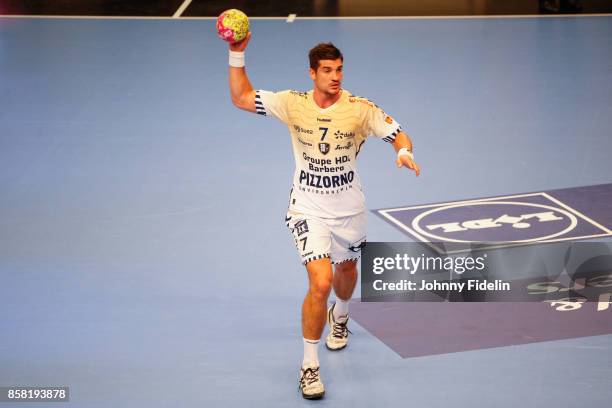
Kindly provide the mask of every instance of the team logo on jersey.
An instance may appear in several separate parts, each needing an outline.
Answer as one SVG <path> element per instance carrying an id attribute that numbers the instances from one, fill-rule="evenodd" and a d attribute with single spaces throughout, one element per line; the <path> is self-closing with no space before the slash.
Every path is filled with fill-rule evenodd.
<path id="1" fill-rule="evenodd" d="M 584 206 L 583 190 L 576 194 L 571 193 L 571 189 L 553 191 L 551 195 L 546 192 L 524 194 L 472 200 L 378 210 L 380 215 L 406 232 L 412 237 L 424 242 L 457 243 L 459 247 L 467 247 L 473 242 L 489 243 L 493 246 L 506 245 L 529 244 L 591 238 L 612 235 L 612 228 L 593 220 L 600 214 L 596 212 L 586 215 L 571 207 L 575 202 L 577 206 Z M 602 201 L 603 191 L 612 199 L 612 183 L 606 188 L 597 186 L 595 198 Z M 557 191 L 565 198 L 564 203 L 553 196 Z"/>
<path id="2" fill-rule="evenodd" d="M 334 134 L 335 139 L 339 140 L 340 139 L 348 139 L 356 137 L 354 132 L 343 132 L 339 130 L 337 130 Z"/>
<path id="3" fill-rule="evenodd" d="M 349 99 L 348 99 L 350 103 L 354 103 L 356 102 L 365 104 L 371 107 L 378 107 L 374 103 L 364 98 L 358 97 L 349 97 Z"/>
<path id="4" fill-rule="evenodd" d="M 334 150 L 350 150 L 353 145 L 353 143 L 351 140 L 344 145 L 336 145 L 336 149 Z"/>
<path id="5" fill-rule="evenodd" d="M 294 90 L 290 90 L 290 94 L 307 99 L 308 97 L 307 93 L 305 92 L 299 92 Z"/>
<path id="6" fill-rule="evenodd" d="M 330 144 L 325 142 L 321 142 L 318 144 L 320 152 L 325 155 L 330 151 Z"/>
<path id="7" fill-rule="evenodd" d="M 393 119 L 389 116 L 385 116 L 385 117 L 384 121 L 389 124 L 393 124 Z"/>
<path id="8" fill-rule="evenodd" d="M 300 137 L 297 137 L 298 141 L 302 144 L 306 146 L 312 147 L 312 143 L 310 143 L 301 139 Z"/>
<path id="9" fill-rule="evenodd" d="M 302 127 L 298 125 L 293 125 L 294 129 L 297 133 L 301 133 L 312 134 L 314 133 L 314 131 L 310 129 L 302 128 Z"/>

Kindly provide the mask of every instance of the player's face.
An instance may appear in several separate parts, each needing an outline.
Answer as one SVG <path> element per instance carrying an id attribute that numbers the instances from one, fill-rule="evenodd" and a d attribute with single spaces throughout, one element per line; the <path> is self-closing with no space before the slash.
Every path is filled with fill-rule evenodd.
<path id="1" fill-rule="evenodd" d="M 340 92 L 343 73 L 343 63 L 341 59 L 334 60 L 320 60 L 319 65 L 316 71 L 311 68 L 310 73 L 311 78 L 314 82 L 314 87 L 323 93 L 330 95 L 336 95 Z"/>

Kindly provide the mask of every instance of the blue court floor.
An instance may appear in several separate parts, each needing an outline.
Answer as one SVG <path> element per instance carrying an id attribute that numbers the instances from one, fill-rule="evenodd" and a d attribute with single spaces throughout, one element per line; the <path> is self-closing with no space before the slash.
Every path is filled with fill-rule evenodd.
<path id="1" fill-rule="evenodd" d="M 351 346 L 335 355 L 321 347 L 322 376 L 327 388 L 326 399 L 315 403 L 303 401 L 296 387 L 302 348 L 299 314 L 308 281 L 283 220 L 294 166 L 288 130 L 272 119 L 236 110 L 227 91 L 227 47 L 216 36 L 213 20 L 0 18 L 0 333 L 0 385 L 69 385 L 71 402 L 53 407 L 366 407 L 486 407 L 607 406 L 612 398 L 612 334 L 403 359 L 353 320 Z M 394 207 L 608 183 L 612 182 L 612 17 L 346 20 L 252 20 L 253 37 L 247 53 L 247 70 L 256 89 L 310 89 L 306 52 L 319 41 L 333 41 L 345 55 L 344 87 L 355 94 L 369 97 L 400 122 L 413 140 L 421 177 L 397 169 L 390 145 L 369 139 L 360 154 L 360 171 L 369 209 Z M 405 241 L 407 237 L 372 213 L 368 214 L 369 241 Z"/>

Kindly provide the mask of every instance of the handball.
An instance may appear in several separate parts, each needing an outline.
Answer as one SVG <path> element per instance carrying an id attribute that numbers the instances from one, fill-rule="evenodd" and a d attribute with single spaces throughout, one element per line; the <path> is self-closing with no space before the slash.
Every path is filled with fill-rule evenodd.
<path id="1" fill-rule="evenodd" d="M 220 38 L 230 43 L 234 43 L 239 42 L 245 39 L 249 30 L 249 23 L 247 15 L 238 9 L 229 9 L 220 14 L 217 20 L 217 30 Z"/>

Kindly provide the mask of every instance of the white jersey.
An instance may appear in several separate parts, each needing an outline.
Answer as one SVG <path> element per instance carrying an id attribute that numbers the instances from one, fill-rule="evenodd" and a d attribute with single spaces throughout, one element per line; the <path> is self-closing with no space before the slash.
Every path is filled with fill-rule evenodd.
<path id="1" fill-rule="evenodd" d="M 342 90 L 340 99 L 328 108 L 322 109 L 313 100 L 313 90 L 305 93 L 289 90 L 275 93 L 258 89 L 255 101 L 257 113 L 275 117 L 287 125 L 291 135 L 296 168 L 293 179 L 293 186 L 288 210 L 323 218 L 332 218 L 349 216 L 365 211 L 365 201 L 356 165 L 356 158 L 367 137 L 373 135 L 389 142 L 393 142 L 401 127 L 398 123 L 372 102 L 364 98 L 351 95 L 348 91 Z"/>

